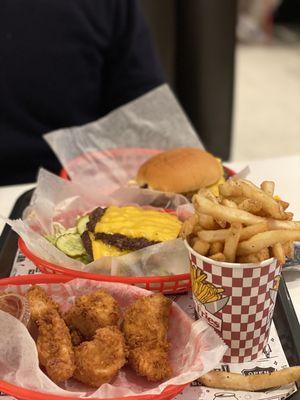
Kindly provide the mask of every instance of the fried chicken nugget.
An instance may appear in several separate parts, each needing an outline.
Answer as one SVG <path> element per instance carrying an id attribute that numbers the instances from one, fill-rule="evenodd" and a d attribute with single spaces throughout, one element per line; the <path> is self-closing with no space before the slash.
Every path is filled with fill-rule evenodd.
<path id="1" fill-rule="evenodd" d="M 98 329 L 92 341 L 82 343 L 77 347 L 75 349 L 75 356 L 76 368 L 73 377 L 82 382 L 91 386 L 98 387 L 105 383 L 110 382 L 126 362 L 126 349 L 124 337 L 120 330 L 114 326 L 107 327 Z"/>
<path id="2" fill-rule="evenodd" d="M 41 287 L 34 285 L 27 291 L 26 296 L 29 302 L 31 319 L 34 321 L 43 316 L 46 312 L 51 311 L 55 311 L 59 312 L 59 307 L 46 293 Z"/>
<path id="3" fill-rule="evenodd" d="M 110 294 L 103 290 L 99 289 L 91 293 L 76 298 L 75 303 L 64 316 L 64 320 L 71 331 L 73 336 L 77 339 L 81 336 L 86 340 L 90 340 L 94 336 L 97 329 L 109 326 L 117 326 L 120 318 L 120 310 L 117 302 Z"/>
<path id="4" fill-rule="evenodd" d="M 125 310 L 123 325 L 123 330 L 126 342 L 129 352 L 128 360 L 130 365 L 139 375 L 144 376 L 150 381 L 158 381 L 169 378 L 172 374 L 171 367 L 168 358 L 169 343 L 167 338 L 169 314 L 171 305 L 171 301 L 159 293 L 140 298 Z"/>
<path id="5" fill-rule="evenodd" d="M 64 321 L 60 315 L 58 305 L 49 298 L 43 289 L 37 286 L 33 286 L 27 293 L 32 319 L 36 324 L 38 328 L 37 347 L 40 364 L 45 367 L 47 374 L 54 382 L 58 383 L 67 380 L 72 376 L 75 369 L 75 360 L 69 331 Z"/>

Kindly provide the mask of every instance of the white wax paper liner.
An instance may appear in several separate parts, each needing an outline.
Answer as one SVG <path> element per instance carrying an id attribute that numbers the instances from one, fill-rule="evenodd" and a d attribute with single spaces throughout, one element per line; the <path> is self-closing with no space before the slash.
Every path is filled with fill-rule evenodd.
<path id="1" fill-rule="evenodd" d="M 162 85 L 133 101 L 115 110 L 106 116 L 94 122 L 78 127 L 74 127 L 57 130 L 44 136 L 45 139 L 55 153 L 73 181 L 87 185 L 101 185 L 103 192 L 110 193 L 120 186 L 127 185 L 128 181 L 134 178 L 140 165 L 154 153 L 139 151 L 128 152 L 126 149 L 140 148 L 163 149 L 186 146 L 204 148 L 201 142 L 170 89 L 167 85 Z M 79 156 L 83 159 L 85 163 L 77 164 L 69 163 Z M 95 158 L 93 154 L 100 151 L 102 156 Z"/>
<path id="2" fill-rule="evenodd" d="M 24 221 L 19 220 L 13 221 L 6 220 L 21 237 L 33 254 L 56 265 L 78 270 L 83 270 L 87 272 L 116 275 L 131 276 L 183 274 L 189 271 L 188 253 L 181 239 L 165 242 L 118 257 L 103 257 L 87 265 L 67 256 L 44 238 L 44 235 L 53 233 L 53 222 L 60 222 L 67 228 L 75 226 L 77 217 L 99 206 L 122 205 L 128 205 L 151 206 L 159 204 L 164 208 L 176 209 L 180 205 L 189 203 L 184 196 L 136 188 L 120 188 L 109 197 L 90 187 L 82 186 L 76 183 L 62 179 L 46 170 L 41 169 L 38 178 L 37 186 L 30 204 L 24 213 Z"/>
<path id="3" fill-rule="evenodd" d="M 160 384 L 150 383 L 144 378 L 137 376 L 129 367 L 123 368 L 111 384 L 104 384 L 97 391 L 72 379 L 60 387 L 51 381 L 39 368 L 36 346 L 25 326 L 16 319 L 5 312 L 0 311 L 0 379 L 21 387 L 32 390 L 65 396 L 82 397 L 96 397 L 107 398 L 136 395 L 159 394 L 169 385 L 181 385 L 189 383 L 217 366 L 226 351 L 227 347 L 211 327 L 202 320 L 194 322 L 184 313 L 178 305 L 172 303 L 168 336 L 171 343 L 170 356 L 170 361 L 173 368 L 173 378 Z M 67 310 L 74 302 L 75 297 L 100 288 L 106 290 L 114 296 L 122 309 L 140 297 L 149 295 L 151 292 L 132 286 L 122 284 L 76 279 L 67 283 L 55 284 L 40 284 L 53 299 L 61 305 L 63 311 Z M 0 291 L 9 291 L 24 294 L 31 285 L 1 287 Z"/>

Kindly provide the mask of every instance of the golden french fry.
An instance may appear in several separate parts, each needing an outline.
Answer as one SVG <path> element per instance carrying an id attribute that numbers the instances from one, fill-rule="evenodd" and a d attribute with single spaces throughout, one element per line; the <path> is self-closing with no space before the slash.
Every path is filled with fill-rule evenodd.
<path id="1" fill-rule="evenodd" d="M 222 205 L 233 208 L 237 208 L 238 207 L 236 202 L 235 202 L 232 200 L 226 199 L 228 198 L 223 198 L 221 202 Z"/>
<path id="2" fill-rule="evenodd" d="M 261 262 L 270 258 L 270 253 L 269 248 L 266 247 L 262 249 L 257 253 L 258 261 Z"/>
<path id="3" fill-rule="evenodd" d="M 275 184 L 273 181 L 263 181 L 260 186 L 263 191 L 271 197 L 273 197 L 274 194 Z"/>
<path id="4" fill-rule="evenodd" d="M 248 375 L 243 375 L 236 373 L 232 373 L 221 371 L 212 371 L 204 375 L 198 379 L 204 386 L 227 390 L 255 391 L 259 391 L 286 385 L 300 380 L 300 366 L 295 366 L 272 372 L 270 374 Z"/>
<path id="5" fill-rule="evenodd" d="M 241 256 L 237 256 L 236 260 L 240 263 L 259 263 L 270 258 L 269 248 L 264 248 L 259 251 L 259 252 L 251 254 Z"/>
<path id="6" fill-rule="evenodd" d="M 193 246 L 193 249 L 197 252 L 202 255 L 206 255 L 207 254 L 209 250 L 210 244 L 206 242 L 199 239 L 197 240 L 196 240 Z"/>
<path id="7" fill-rule="evenodd" d="M 258 213 L 262 208 L 262 204 L 260 201 L 253 199 L 246 199 L 238 205 L 238 208 L 248 212 L 254 214 Z"/>
<path id="8" fill-rule="evenodd" d="M 194 225 L 193 229 L 192 234 L 197 235 L 197 233 L 203 229 L 200 224 L 195 224 L 197 225 Z"/>
<path id="9" fill-rule="evenodd" d="M 226 238 L 228 235 L 229 229 L 221 229 L 217 230 L 203 230 L 199 232 L 198 233 L 198 238 L 202 240 L 206 241 L 212 244 L 213 244 L 216 242 L 224 242 Z"/>
<path id="10" fill-rule="evenodd" d="M 265 219 L 251 214 L 245 211 L 237 209 L 224 206 L 225 205 L 215 204 L 206 198 L 196 195 L 193 198 L 195 208 L 197 213 L 203 214 L 207 214 L 215 218 L 221 219 L 231 223 L 235 222 L 239 222 L 248 225 L 252 225 L 260 223 L 265 221 Z"/>
<path id="11" fill-rule="evenodd" d="M 199 239 L 206 241 L 213 244 L 215 242 L 224 242 L 228 235 L 229 231 L 229 229 L 222 229 L 220 230 L 204 230 L 200 232 L 198 232 L 198 235 Z M 242 228 L 240 236 L 240 241 L 249 239 L 251 237 L 258 233 L 266 231 L 268 228 L 268 224 L 266 221 L 258 224 L 248 226 L 244 228 Z"/>
<path id="12" fill-rule="evenodd" d="M 232 224 L 227 237 L 225 241 L 223 254 L 224 254 L 226 261 L 229 262 L 233 263 L 235 262 L 236 252 L 241 232 L 242 227 L 241 223 L 232 223 Z"/>
<path id="13" fill-rule="evenodd" d="M 300 221 L 285 221 L 273 219 L 267 219 L 268 225 L 268 229 L 273 230 L 280 230 L 284 229 L 289 230 L 300 230 Z"/>
<path id="14" fill-rule="evenodd" d="M 219 227 L 219 226 L 215 221 L 213 217 L 209 215 L 199 213 L 198 216 L 199 224 L 202 228 L 207 229 L 218 229 Z"/>
<path id="15" fill-rule="evenodd" d="M 285 210 L 289 207 L 289 203 L 284 201 L 280 199 L 277 200 L 276 198 L 276 200 L 281 206 L 283 210 Z"/>
<path id="16" fill-rule="evenodd" d="M 293 242 L 289 241 L 284 243 L 282 245 L 286 258 L 287 257 L 293 258 L 294 256 L 294 246 Z"/>
<path id="17" fill-rule="evenodd" d="M 272 197 L 271 197 L 263 191 L 250 182 L 245 180 L 230 180 L 221 185 L 220 192 L 223 196 L 225 187 L 225 192 L 232 196 L 233 195 L 239 196 L 243 195 L 249 199 L 260 201 L 262 205 L 262 210 L 268 213 L 269 216 L 280 220 L 284 220 L 287 219 L 287 215 L 285 213 L 281 208 L 279 203 Z"/>
<path id="18" fill-rule="evenodd" d="M 223 251 L 224 247 L 224 243 L 223 243 L 220 241 L 216 242 L 211 243 L 210 248 L 208 254 L 211 255 L 218 253 L 224 252 Z"/>
<path id="19" fill-rule="evenodd" d="M 253 253 L 255 254 L 250 254 L 236 257 L 236 261 L 239 263 L 259 263 L 259 259 L 258 258 L 257 253 Z"/>
<path id="20" fill-rule="evenodd" d="M 193 214 L 193 215 L 183 222 L 180 233 L 180 237 L 185 238 L 189 236 L 193 231 L 194 227 L 198 222 L 198 216 L 197 214 Z"/>
<path id="21" fill-rule="evenodd" d="M 281 243 L 276 243 L 272 246 L 272 250 L 273 256 L 280 262 L 278 263 L 284 264 L 285 262 L 285 255 L 283 247 Z"/>
<path id="22" fill-rule="evenodd" d="M 269 231 L 256 234 L 248 240 L 239 243 L 237 251 L 237 255 L 245 255 L 257 252 L 263 248 L 272 246 L 276 243 L 283 243 L 287 241 L 300 241 L 300 230 L 272 230 L 274 231 Z"/>
<path id="23" fill-rule="evenodd" d="M 223 293 L 224 292 L 224 288 L 216 288 L 218 294 Z"/>
<path id="24" fill-rule="evenodd" d="M 242 196 L 229 196 L 225 198 L 233 202 L 237 205 L 238 205 L 246 199 L 246 197 Z"/>
<path id="25" fill-rule="evenodd" d="M 210 258 L 216 261 L 219 261 L 224 262 L 226 260 L 224 254 L 222 253 L 217 253 L 215 254 L 210 256 Z"/>
<path id="26" fill-rule="evenodd" d="M 240 237 L 240 241 L 245 240 L 247 240 L 256 234 L 266 231 L 268 229 L 268 225 L 266 221 L 257 224 L 249 226 L 248 226 L 242 229 Z"/>

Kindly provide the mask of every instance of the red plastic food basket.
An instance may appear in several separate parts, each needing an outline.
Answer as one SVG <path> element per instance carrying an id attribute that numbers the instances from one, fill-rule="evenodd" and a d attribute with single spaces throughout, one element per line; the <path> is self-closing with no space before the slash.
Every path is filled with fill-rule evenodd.
<path id="1" fill-rule="evenodd" d="M 154 292 L 160 292 L 167 294 L 183 293 L 189 290 L 191 285 L 190 274 L 171 275 L 167 276 L 142 277 L 132 277 L 112 276 L 79 271 L 56 265 L 33 254 L 27 247 L 23 240 L 19 237 L 19 247 L 23 254 L 33 262 L 43 273 L 62 274 L 69 276 L 73 278 L 78 277 L 86 279 L 125 283 L 135 285 Z M 80 167 L 80 166 L 90 162 L 92 157 L 95 160 L 112 155 L 117 159 L 119 158 L 122 162 L 126 161 L 130 167 L 132 155 L 136 159 L 137 154 L 144 158 L 145 155 L 153 156 L 163 151 L 159 149 L 143 148 L 117 148 L 104 151 L 98 151 L 86 153 L 72 160 L 69 165 Z M 65 179 L 69 179 L 68 175 L 65 169 L 61 169 L 60 176 Z M 230 177 L 236 173 L 226 167 L 224 168 Z"/>
<path id="2" fill-rule="evenodd" d="M 0 391 L 21 400 L 78 400 L 78 397 L 68 397 L 50 394 L 34 391 L 17 386 L 4 381 L 0 380 Z M 52 275 L 41 274 L 43 275 L 26 275 L 3 279 L 0 280 L 0 286 L 15 285 L 37 284 L 62 283 L 67 282 L 73 278 L 71 277 L 50 274 Z M 171 385 L 165 388 L 165 389 L 160 395 L 154 395 L 132 396 L 120 398 L 110 398 L 110 400 L 169 400 L 173 398 L 183 390 L 188 384 L 184 385 Z M 105 400 L 98 398 L 94 398 L 94 400 Z"/>
<path id="3" fill-rule="evenodd" d="M 83 165 L 91 162 L 91 159 L 97 160 L 103 158 L 110 156 L 114 156 L 117 160 L 118 159 L 122 162 L 126 161 L 129 167 L 132 166 L 131 159 L 132 155 L 136 161 L 137 156 L 141 156 L 142 160 L 144 161 L 146 155 L 150 157 L 163 151 L 159 149 L 145 148 L 116 148 L 114 149 L 109 149 L 106 151 L 100 151 L 88 152 L 71 160 L 68 165 L 71 167 L 75 167 L 78 168 Z M 60 172 L 60 177 L 66 179 L 70 179 L 67 172 L 63 167 Z"/>
<path id="4" fill-rule="evenodd" d="M 165 294 L 184 293 L 190 289 L 191 282 L 189 273 L 185 274 L 164 276 L 157 276 L 147 277 L 143 276 L 139 277 L 129 277 L 105 275 L 85 272 L 83 271 L 79 271 L 56 265 L 38 257 L 31 252 L 21 238 L 19 238 L 18 245 L 23 254 L 28 258 L 44 273 L 68 275 L 70 278 L 79 278 L 111 282 L 116 282 L 130 284 L 155 292 L 161 292 Z"/>

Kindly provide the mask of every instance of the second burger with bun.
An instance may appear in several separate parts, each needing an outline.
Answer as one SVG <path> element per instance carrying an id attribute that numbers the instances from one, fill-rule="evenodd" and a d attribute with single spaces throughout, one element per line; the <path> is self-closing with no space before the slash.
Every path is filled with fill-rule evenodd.
<path id="1" fill-rule="evenodd" d="M 216 195 L 218 195 L 218 186 L 225 182 L 224 171 L 221 160 L 215 157 L 211 154 L 198 148 L 183 147 L 167 150 L 152 157 L 142 164 L 137 173 L 136 181 L 140 187 L 147 188 L 164 192 L 170 192 L 182 194 L 189 198 L 201 188 L 208 188 Z"/>

